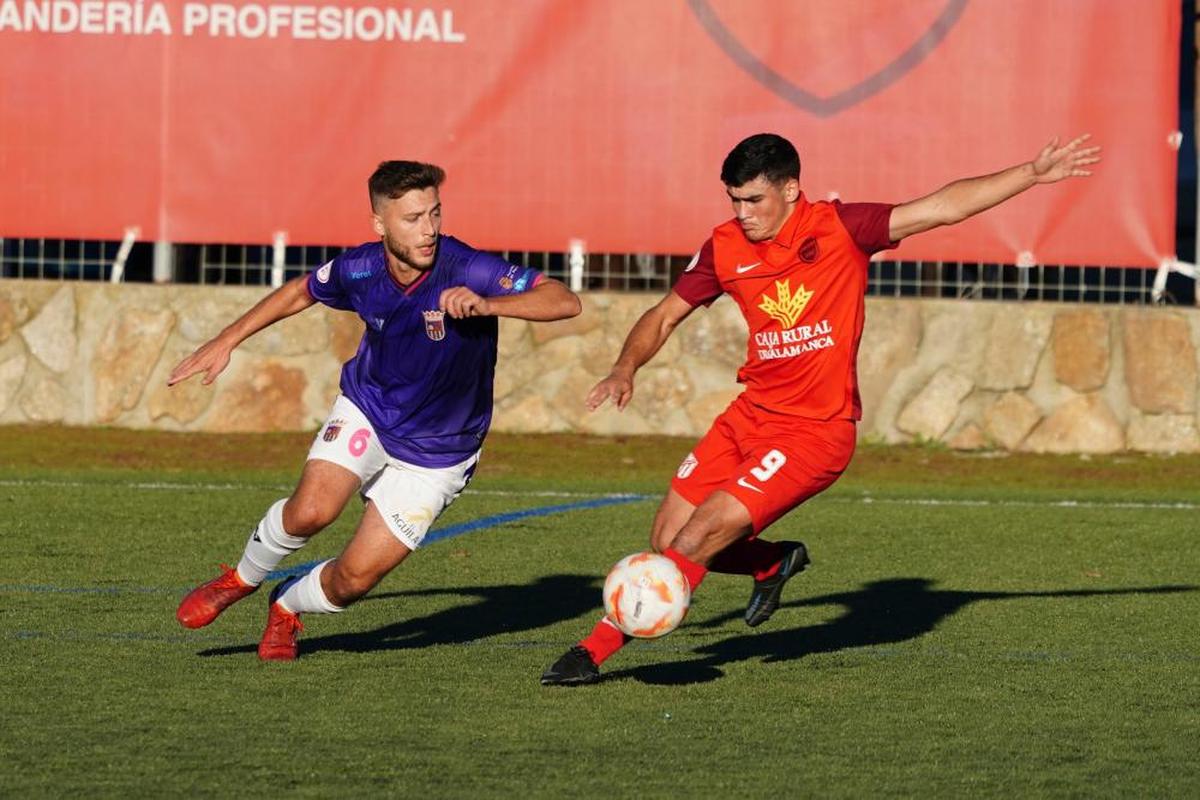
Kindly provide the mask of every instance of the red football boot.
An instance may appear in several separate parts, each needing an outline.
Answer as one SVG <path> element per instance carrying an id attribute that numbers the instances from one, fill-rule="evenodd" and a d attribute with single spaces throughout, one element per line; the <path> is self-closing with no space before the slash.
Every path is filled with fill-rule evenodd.
<path id="1" fill-rule="evenodd" d="M 176 615 L 179 622 L 187 628 L 199 628 L 210 624 L 228 607 L 239 600 L 255 592 L 258 587 L 245 584 L 238 575 L 236 570 L 222 564 L 223 573 L 218 577 L 194 589 L 180 603 Z"/>
<path id="2" fill-rule="evenodd" d="M 290 661 L 297 657 L 298 646 L 297 641 L 298 633 L 304 629 L 298 615 L 289 611 L 280 605 L 276 600 L 283 590 L 292 581 L 284 581 L 276 586 L 271 594 L 267 624 L 258 648 L 258 657 L 264 661 Z"/>

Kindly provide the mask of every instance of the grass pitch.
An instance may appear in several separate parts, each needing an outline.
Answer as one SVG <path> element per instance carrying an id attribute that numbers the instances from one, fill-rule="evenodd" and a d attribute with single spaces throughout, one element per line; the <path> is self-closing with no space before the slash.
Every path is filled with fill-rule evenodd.
<path id="1" fill-rule="evenodd" d="M 0 796 L 194 796 L 613 797 L 827 797 L 900 796 L 1193 797 L 1200 793 L 1200 648 L 1195 630 L 1200 608 L 1200 458 L 967 456 L 932 449 L 863 447 L 840 484 L 773 526 L 768 537 L 804 539 L 815 564 L 788 587 L 777 616 L 753 632 L 741 623 L 749 579 L 713 574 L 699 591 L 685 626 L 665 639 L 632 644 L 605 665 L 605 682 L 573 690 L 540 687 L 539 673 L 598 619 L 601 575 L 621 556 L 644 547 L 651 514 L 688 441 L 494 436 L 471 490 L 438 522 L 441 528 L 611 493 L 640 493 L 651 499 L 517 519 L 437 542 L 410 559 L 363 602 L 339 616 L 307 616 L 298 662 L 260 665 L 253 654 L 265 616 L 265 590 L 234 607 L 209 628 L 185 632 L 172 617 L 183 592 L 237 558 L 251 525 L 295 481 L 308 436 L 202 436 L 45 428 L 0 428 Z M 291 561 L 299 563 L 335 555 L 353 528 L 355 507 Z"/>

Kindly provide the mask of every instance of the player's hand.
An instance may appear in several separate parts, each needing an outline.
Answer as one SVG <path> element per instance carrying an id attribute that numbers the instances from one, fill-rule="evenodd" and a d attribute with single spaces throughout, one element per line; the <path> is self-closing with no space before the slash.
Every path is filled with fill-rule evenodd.
<path id="1" fill-rule="evenodd" d="M 205 377 L 200 381 L 204 385 L 210 385 L 229 363 L 232 348 L 217 337 L 203 345 L 175 366 L 167 380 L 167 385 L 172 386 L 198 373 L 204 373 Z"/>
<path id="2" fill-rule="evenodd" d="M 622 410 L 628 405 L 633 393 L 633 377 L 622 374 L 612 373 L 595 385 L 586 397 L 585 404 L 590 411 L 595 411 L 607 400 L 612 399 L 618 410 Z"/>
<path id="3" fill-rule="evenodd" d="M 1058 136 L 1051 140 L 1041 151 L 1031 164 L 1038 183 L 1051 183 L 1070 177 L 1091 176 L 1091 171 L 1087 167 L 1100 161 L 1099 153 L 1101 148 L 1097 146 L 1085 147 L 1081 146 L 1090 138 L 1090 134 L 1085 134 L 1074 139 L 1064 146 L 1059 146 Z"/>
<path id="4" fill-rule="evenodd" d="M 447 313 L 453 318 L 459 319 L 468 317 L 487 316 L 492 315 L 491 306 L 488 299 L 477 294 L 467 287 L 460 286 L 444 290 L 439 297 L 439 308 Z"/>

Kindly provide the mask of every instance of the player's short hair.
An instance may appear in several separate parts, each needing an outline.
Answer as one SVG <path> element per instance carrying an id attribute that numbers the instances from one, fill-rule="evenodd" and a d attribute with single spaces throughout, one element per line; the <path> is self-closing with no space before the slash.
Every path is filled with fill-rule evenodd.
<path id="1" fill-rule="evenodd" d="M 771 183 L 778 185 L 790 179 L 799 179 L 801 168 L 798 152 L 791 142 L 779 135 L 770 133 L 761 133 L 750 136 L 738 143 L 725 158 L 721 171 L 721 180 L 728 187 L 739 187 L 762 176 Z"/>
<path id="2" fill-rule="evenodd" d="M 439 187 L 445 178 L 445 171 L 436 165 L 413 161 L 391 160 L 381 162 L 368 181 L 368 187 L 372 209 L 376 210 L 383 201 L 400 197 L 408 191 Z"/>

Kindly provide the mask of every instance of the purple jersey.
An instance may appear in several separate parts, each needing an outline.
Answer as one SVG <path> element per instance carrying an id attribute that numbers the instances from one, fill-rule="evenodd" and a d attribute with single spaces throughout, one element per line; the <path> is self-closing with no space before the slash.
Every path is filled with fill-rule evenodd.
<path id="1" fill-rule="evenodd" d="M 385 450 L 395 458 L 424 467 L 445 467 L 461 462 L 480 449 L 492 417 L 494 371 L 497 353 L 498 323 L 496 316 L 453 319 L 438 309 L 439 295 L 446 289 L 462 285 L 485 297 L 529 291 L 542 277 L 537 270 L 510 265 L 500 258 L 472 248 L 451 236 L 440 235 L 434 265 L 407 288 L 397 283 L 388 271 L 382 242 L 368 243 L 347 251 L 309 275 L 308 291 L 314 299 L 333 308 L 356 311 L 367 325 L 356 355 L 343 366 L 339 388 L 370 419 Z"/>

